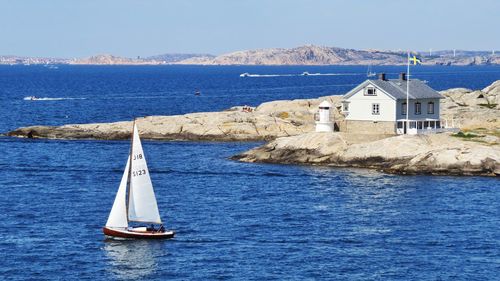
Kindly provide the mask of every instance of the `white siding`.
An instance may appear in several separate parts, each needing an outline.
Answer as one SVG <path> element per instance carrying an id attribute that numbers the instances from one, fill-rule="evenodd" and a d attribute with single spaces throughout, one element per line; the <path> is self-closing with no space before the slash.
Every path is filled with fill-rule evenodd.
<path id="1" fill-rule="evenodd" d="M 396 121 L 396 101 L 392 98 L 388 96 L 379 89 L 376 90 L 377 96 L 367 96 L 363 93 L 366 93 L 364 88 L 359 91 L 347 99 L 349 102 L 349 106 L 348 110 L 349 114 L 346 116 L 346 120 L 356 120 L 379 121 Z M 372 104 L 375 103 L 379 104 L 379 115 L 372 115 Z"/>
<path id="2" fill-rule="evenodd" d="M 409 110 L 410 114 L 408 118 L 412 120 L 427 119 L 440 119 L 440 99 L 424 99 L 410 100 Z M 405 100 L 398 100 L 396 109 L 397 119 L 406 119 L 406 115 L 402 115 L 402 104 L 407 102 Z M 416 116 L 415 111 L 415 103 L 420 101 L 421 105 L 421 114 Z M 434 114 L 428 114 L 428 102 L 434 102 Z"/>

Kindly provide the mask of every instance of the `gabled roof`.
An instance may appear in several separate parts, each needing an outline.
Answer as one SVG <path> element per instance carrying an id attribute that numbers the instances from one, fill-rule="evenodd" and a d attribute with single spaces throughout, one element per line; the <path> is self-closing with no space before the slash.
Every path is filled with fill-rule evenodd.
<path id="1" fill-rule="evenodd" d="M 331 108 L 332 106 L 328 101 L 324 100 L 323 102 L 319 104 L 319 107 L 327 107 Z"/>
<path id="2" fill-rule="evenodd" d="M 377 79 L 379 80 L 367 80 L 362 83 L 355 88 L 344 95 L 344 100 L 349 98 L 356 93 L 361 89 L 371 84 L 391 97 L 397 100 L 406 99 L 407 94 L 406 91 L 407 87 L 407 83 L 409 83 L 409 99 L 420 99 L 439 98 L 443 97 L 436 91 L 420 80 L 416 79 L 411 79 L 410 81 L 397 79 L 383 80 Z"/>

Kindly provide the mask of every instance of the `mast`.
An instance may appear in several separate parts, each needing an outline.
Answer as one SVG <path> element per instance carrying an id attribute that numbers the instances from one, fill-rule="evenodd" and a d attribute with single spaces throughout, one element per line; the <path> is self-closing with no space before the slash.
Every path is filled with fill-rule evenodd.
<path id="1" fill-rule="evenodd" d="M 409 126 L 409 92 L 410 74 L 410 51 L 408 51 L 407 58 L 407 79 L 406 84 L 407 82 L 407 88 L 406 105 L 406 134 L 408 134 Z"/>
<path id="2" fill-rule="evenodd" d="M 129 165 L 128 182 L 126 192 L 126 212 L 127 222 L 129 222 L 129 218 L 128 214 L 129 212 L 130 188 L 131 181 L 132 165 L 133 146 L 135 123 L 136 121 L 134 117 L 133 124 L 133 125 L 131 137 L 131 143 L 129 155 Z"/>

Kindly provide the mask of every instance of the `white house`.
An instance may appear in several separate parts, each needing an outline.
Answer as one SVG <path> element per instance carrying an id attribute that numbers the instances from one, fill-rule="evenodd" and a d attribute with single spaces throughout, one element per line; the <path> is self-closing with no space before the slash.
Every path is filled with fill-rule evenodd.
<path id="1" fill-rule="evenodd" d="M 407 80 L 405 73 L 401 73 L 398 79 L 386 79 L 385 74 L 379 74 L 379 79 L 375 80 L 367 80 L 362 83 L 346 94 L 343 98 L 343 106 L 342 111 L 346 117 L 343 126 L 343 130 L 350 132 L 374 133 L 379 134 L 412 134 L 436 132 L 441 130 L 440 111 L 440 100 L 442 96 L 423 82 L 417 79 Z M 407 105 L 407 83 L 409 83 L 409 105 Z M 407 110 L 409 114 L 407 119 Z"/>

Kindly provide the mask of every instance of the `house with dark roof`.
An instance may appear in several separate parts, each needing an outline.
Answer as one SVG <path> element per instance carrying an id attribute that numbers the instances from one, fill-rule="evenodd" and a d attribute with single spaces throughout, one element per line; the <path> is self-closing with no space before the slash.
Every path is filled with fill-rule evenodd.
<path id="1" fill-rule="evenodd" d="M 375 80 L 367 80 L 362 83 L 347 93 L 343 98 L 342 112 L 345 116 L 344 124 L 340 126 L 343 131 L 354 133 L 397 134 L 408 134 L 431 133 L 441 131 L 440 110 L 440 100 L 442 96 L 422 81 L 417 79 L 407 80 L 405 73 L 401 73 L 398 79 L 386 79 L 385 74 L 379 74 L 379 78 Z M 407 99 L 407 89 L 409 90 Z"/>

